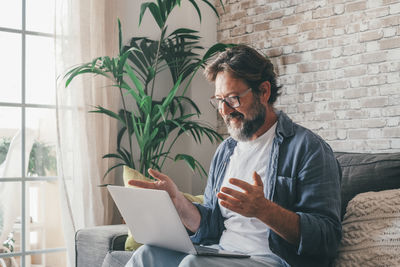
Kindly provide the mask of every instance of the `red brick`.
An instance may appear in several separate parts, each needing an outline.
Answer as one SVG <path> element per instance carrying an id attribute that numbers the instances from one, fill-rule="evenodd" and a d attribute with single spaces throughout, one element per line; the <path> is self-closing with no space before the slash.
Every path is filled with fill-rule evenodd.
<path id="1" fill-rule="evenodd" d="M 345 77 L 351 77 L 362 76 L 366 74 L 366 67 L 364 66 L 359 66 L 355 67 L 344 69 L 344 73 Z"/>
<path id="2" fill-rule="evenodd" d="M 381 30 L 374 30 L 376 31 L 371 31 L 363 33 L 361 33 L 360 38 L 360 42 L 365 42 L 369 41 L 378 40 L 382 38 L 383 36 L 383 31 Z"/>
<path id="3" fill-rule="evenodd" d="M 389 14 L 389 7 L 378 7 L 380 8 L 370 9 L 364 12 L 369 19 L 373 18 L 377 18 L 381 17 L 386 16 Z"/>
<path id="4" fill-rule="evenodd" d="M 333 7 L 326 7 L 324 8 L 319 8 L 315 10 L 314 11 L 313 9 L 312 16 L 313 19 L 322 18 L 328 17 L 333 15 Z"/>
<path id="5" fill-rule="evenodd" d="M 309 63 L 303 63 L 298 65 L 297 68 L 298 66 L 298 71 L 301 73 L 313 72 L 318 71 L 318 64 L 313 62 Z"/>
<path id="6" fill-rule="evenodd" d="M 233 20 L 237 20 L 246 16 L 246 11 L 240 11 L 238 12 L 233 14 L 232 18 Z"/>
<path id="7" fill-rule="evenodd" d="M 361 2 L 349 3 L 351 4 L 346 4 L 345 8 L 346 12 L 351 12 L 365 10 L 366 8 L 366 1 L 359 1 Z"/>
<path id="8" fill-rule="evenodd" d="M 283 56 L 282 60 L 284 65 L 292 64 L 296 63 L 301 62 L 302 57 L 300 56 L 302 55 L 296 54 L 291 54 L 293 55 Z"/>
<path id="9" fill-rule="evenodd" d="M 244 34 L 246 30 L 245 26 L 239 26 L 241 27 L 236 27 L 231 30 L 231 32 L 230 32 L 232 37 L 239 36 Z"/>
<path id="10" fill-rule="evenodd" d="M 255 32 L 268 30 L 269 28 L 270 22 L 262 22 L 264 23 L 255 24 L 254 29 Z"/>
<path id="11" fill-rule="evenodd" d="M 269 57 L 276 57 L 282 55 L 282 48 L 278 47 L 279 48 L 272 48 L 267 50 L 266 53 Z"/>
<path id="12" fill-rule="evenodd" d="M 288 35 L 288 31 L 286 27 L 285 28 L 281 28 L 271 29 L 268 31 L 269 36 L 273 38 L 279 37 L 283 36 Z"/>
<path id="13" fill-rule="evenodd" d="M 359 44 L 354 44 L 356 45 L 345 46 L 343 49 L 343 55 L 347 56 L 350 55 L 359 54 L 365 52 L 365 45 Z"/>
<path id="14" fill-rule="evenodd" d="M 386 61 L 386 53 L 383 51 L 378 52 L 369 54 L 363 54 L 362 57 L 362 63 L 365 64 L 371 63 L 382 62 Z"/>
<path id="15" fill-rule="evenodd" d="M 378 107 L 382 107 L 387 106 L 388 102 L 388 98 L 386 96 L 382 96 L 380 97 L 373 97 L 365 99 L 361 99 L 360 102 L 361 107 L 368 108 Z"/>
<path id="16" fill-rule="evenodd" d="M 308 22 L 307 22 L 300 24 L 299 29 L 300 32 L 308 31 L 316 28 L 317 22 L 315 21 L 310 21 Z"/>
<path id="17" fill-rule="evenodd" d="M 284 14 L 283 11 L 273 11 L 275 12 L 271 12 L 267 13 L 265 18 L 268 20 L 272 20 L 277 19 L 283 17 Z"/>
<path id="18" fill-rule="evenodd" d="M 328 103 L 328 109 L 333 110 L 345 110 L 349 108 L 349 102 L 347 101 L 333 101 Z"/>
<path id="19" fill-rule="evenodd" d="M 332 90 L 335 89 L 335 90 L 338 89 L 343 89 L 348 88 L 348 81 L 346 80 L 338 80 L 334 81 L 328 83 L 328 88 Z"/>
<path id="20" fill-rule="evenodd" d="M 332 58 L 331 51 L 329 50 L 325 50 L 327 51 L 320 51 L 312 53 L 312 56 L 313 60 L 323 60 L 330 59 Z"/>
<path id="21" fill-rule="evenodd" d="M 383 27 L 396 26 L 400 24 L 400 16 L 390 16 L 392 17 L 382 18 L 381 21 L 381 27 Z"/>
<path id="22" fill-rule="evenodd" d="M 351 16 L 347 15 L 342 15 L 340 16 L 335 16 L 331 18 L 330 18 L 326 21 L 326 25 L 328 26 L 335 27 L 348 25 L 351 21 L 352 20 Z"/>
<path id="23" fill-rule="evenodd" d="M 395 38 L 387 39 L 379 41 L 380 49 L 383 50 L 388 49 L 399 48 L 400 46 L 400 37 Z"/>
<path id="24" fill-rule="evenodd" d="M 286 17 L 285 16 L 282 20 L 282 24 L 285 26 L 301 23 L 303 20 L 303 14 L 295 14 L 297 15 L 293 15 Z"/>
<path id="25" fill-rule="evenodd" d="M 334 35 L 334 30 L 331 28 L 327 28 L 323 29 L 319 28 L 316 28 L 315 30 L 308 33 L 308 39 L 311 40 L 319 39 L 324 38 L 330 37 Z"/>

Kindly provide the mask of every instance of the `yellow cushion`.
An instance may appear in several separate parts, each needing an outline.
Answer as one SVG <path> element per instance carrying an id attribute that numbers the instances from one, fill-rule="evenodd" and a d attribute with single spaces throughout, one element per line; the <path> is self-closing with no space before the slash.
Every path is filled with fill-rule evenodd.
<path id="1" fill-rule="evenodd" d="M 123 175 L 124 185 L 129 187 L 132 186 L 128 184 L 128 181 L 133 179 L 137 180 L 152 181 L 151 179 L 144 176 L 144 175 L 137 171 L 126 166 L 124 166 L 123 173 Z M 128 236 L 125 243 L 125 250 L 129 251 L 134 250 L 135 250 L 141 246 L 142 244 L 139 243 L 135 241 L 130 231 L 128 231 Z M 203 203 L 203 195 L 199 195 L 195 196 L 187 193 L 183 193 L 186 198 L 190 201 L 192 202 Z"/>

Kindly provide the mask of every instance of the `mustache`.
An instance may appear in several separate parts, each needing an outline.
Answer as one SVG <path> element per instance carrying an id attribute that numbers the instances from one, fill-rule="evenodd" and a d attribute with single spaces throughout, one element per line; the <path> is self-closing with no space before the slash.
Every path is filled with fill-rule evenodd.
<path id="1" fill-rule="evenodd" d="M 231 119 L 236 118 L 243 119 L 244 117 L 245 116 L 241 113 L 237 111 L 235 111 L 231 113 L 225 117 L 227 121 L 228 120 L 229 121 Z"/>

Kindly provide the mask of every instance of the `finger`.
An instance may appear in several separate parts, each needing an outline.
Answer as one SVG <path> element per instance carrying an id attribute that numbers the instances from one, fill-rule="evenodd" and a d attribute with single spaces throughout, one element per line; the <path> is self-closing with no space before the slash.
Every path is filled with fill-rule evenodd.
<path id="1" fill-rule="evenodd" d="M 257 186 L 263 186 L 263 183 L 261 178 L 255 170 L 253 174 L 254 185 Z"/>
<path id="2" fill-rule="evenodd" d="M 221 205 L 226 208 L 230 210 L 240 214 L 242 210 L 240 205 L 236 205 L 232 204 L 229 202 L 225 201 L 221 201 L 220 204 Z"/>
<path id="3" fill-rule="evenodd" d="M 128 183 L 129 185 L 138 187 L 143 188 L 151 189 L 155 189 L 156 187 L 155 183 L 153 182 L 144 181 L 140 180 L 129 180 Z"/>
<path id="4" fill-rule="evenodd" d="M 222 187 L 221 190 L 222 193 L 228 194 L 235 198 L 240 200 L 241 201 L 245 201 L 247 198 L 246 194 L 243 193 L 228 187 Z"/>
<path id="5" fill-rule="evenodd" d="M 252 191 L 252 187 L 254 186 L 242 180 L 234 178 L 230 178 L 232 179 L 229 179 L 229 182 L 233 185 L 235 185 L 241 188 L 245 191 L 250 192 L 248 191 Z"/>
<path id="6" fill-rule="evenodd" d="M 167 180 L 168 176 L 156 170 L 149 168 L 148 171 L 149 174 L 153 177 L 158 180 L 162 180 L 163 181 Z"/>
<path id="7" fill-rule="evenodd" d="M 217 196 L 220 200 L 228 202 L 235 205 L 240 205 L 241 203 L 241 201 L 237 199 L 227 195 L 220 192 L 217 195 Z"/>

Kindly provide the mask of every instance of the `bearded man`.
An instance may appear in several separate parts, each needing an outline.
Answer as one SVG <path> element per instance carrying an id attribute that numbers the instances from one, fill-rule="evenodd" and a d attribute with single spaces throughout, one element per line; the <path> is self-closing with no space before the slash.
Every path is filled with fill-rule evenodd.
<path id="1" fill-rule="evenodd" d="M 209 101 L 217 109 L 227 125 L 230 137 L 220 144 L 211 163 L 204 199 L 204 204 L 192 203 L 185 199 L 171 179 L 166 175 L 150 169 L 148 173 L 158 180 L 153 183 L 131 180 L 129 184 L 146 188 L 166 190 L 169 194 L 185 227 L 192 233 L 191 238 L 193 242 L 224 250 L 240 252 L 252 256 L 245 259 L 197 256 L 150 246 L 143 246 L 136 251 L 126 266 L 267 266 L 329 266 L 331 260 L 335 255 L 341 236 L 340 207 L 340 190 L 341 170 L 330 147 L 318 136 L 307 129 L 293 122 L 282 112 L 275 110 L 273 105 L 280 93 L 273 67 L 269 59 L 248 46 L 240 45 L 222 52 L 205 70 L 206 78 L 215 83 L 215 94 Z"/>

